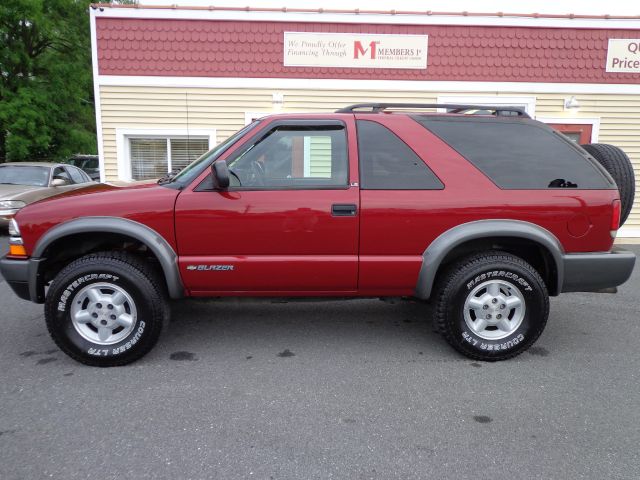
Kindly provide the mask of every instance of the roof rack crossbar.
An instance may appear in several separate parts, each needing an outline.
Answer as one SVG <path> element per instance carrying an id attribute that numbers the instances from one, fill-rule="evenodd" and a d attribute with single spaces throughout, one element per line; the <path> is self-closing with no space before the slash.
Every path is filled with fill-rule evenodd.
<path id="1" fill-rule="evenodd" d="M 493 111 L 498 116 L 514 116 L 531 118 L 522 108 L 513 106 L 472 105 L 462 104 L 440 104 L 436 103 L 432 104 L 410 103 L 363 103 L 351 105 L 337 110 L 336 113 L 356 113 L 361 110 L 371 113 L 378 113 L 383 112 L 388 109 L 424 109 L 431 108 L 446 109 L 448 113 L 454 113 L 458 114 L 467 112 L 473 110 L 486 110 Z"/>

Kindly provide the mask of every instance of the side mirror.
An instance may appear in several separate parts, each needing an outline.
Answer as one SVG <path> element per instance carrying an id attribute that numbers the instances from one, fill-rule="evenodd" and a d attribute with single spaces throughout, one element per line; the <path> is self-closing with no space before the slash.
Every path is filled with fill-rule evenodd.
<path id="1" fill-rule="evenodd" d="M 66 180 L 59 178 L 54 178 L 51 182 L 51 186 L 53 187 L 57 187 L 64 186 L 68 185 L 68 182 Z"/>
<path id="2" fill-rule="evenodd" d="M 228 188 L 230 184 L 230 180 L 228 167 L 226 161 L 215 161 L 212 165 L 211 169 L 212 171 L 212 175 L 213 185 L 216 190 L 224 190 Z"/>

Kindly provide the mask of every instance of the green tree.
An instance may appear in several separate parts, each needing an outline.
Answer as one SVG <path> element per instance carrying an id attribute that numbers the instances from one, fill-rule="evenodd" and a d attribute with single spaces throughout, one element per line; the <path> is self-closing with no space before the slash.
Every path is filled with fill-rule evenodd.
<path id="1" fill-rule="evenodd" d="M 89 20 L 89 0 L 0 0 L 0 162 L 42 159 L 61 159 L 73 153 L 96 153 L 96 144 Z"/>

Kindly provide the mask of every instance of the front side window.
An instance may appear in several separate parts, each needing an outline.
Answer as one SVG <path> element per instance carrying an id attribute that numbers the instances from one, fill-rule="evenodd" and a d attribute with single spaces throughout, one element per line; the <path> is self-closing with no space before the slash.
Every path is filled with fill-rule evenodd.
<path id="1" fill-rule="evenodd" d="M 378 190 L 425 190 L 442 189 L 443 185 L 438 178 L 418 155 L 396 135 L 384 126 L 374 121 L 358 120 L 357 124 L 361 185 L 361 189 Z"/>
<path id="2" fill-rule="evenodd" d="M 322 125 L 320 126 L 279 126 L 272 129 L 257 141 L 228 160 L 232 186 L 243 188 L 297 188 L 338 187 L 347 185 L 347 153 L 345 129 L 343 125 Z"/>
<path id="3" fill-rule="evenodd" d="M 208 138 L 204 137 L 181 138 L 151 137 L 149 138 L 129 138 L 129 147 L 131 166 L 131 177 L 135 180 L 144 180 L 162 177 L 171 171 L 179 170 L 185 167 L 208 150 Z"/>
<path id="4" fill-rule="evenodd" d="M 429 116 L 415 116 L 415 120 L 444 141 L 480 170 L 499 187 L 505 189 L 535 189 L 558 188 L 607 189 L 612 186 L 598 168 L 568 140 L 539 122 L 505 120 L 486 118 L 457 118 Z"/>
<path id="5" fill-rule="evenodd" d="M 65 181 L 68 185 L 74 183 L 71 179 L 71 178 L 67 170 L 62 167 L 56 167 L 53 172 L 53 180 L 57 179 Z"/>
<path id="6" fill-rule="evenodd" d="M 81 171 L 76 168 L 72 167 L 67 167 L 67 171 L 68 171 L 74 183 L 78 184 L 82 183 L 86 183 L 88 181 L 82 173 Z"/>

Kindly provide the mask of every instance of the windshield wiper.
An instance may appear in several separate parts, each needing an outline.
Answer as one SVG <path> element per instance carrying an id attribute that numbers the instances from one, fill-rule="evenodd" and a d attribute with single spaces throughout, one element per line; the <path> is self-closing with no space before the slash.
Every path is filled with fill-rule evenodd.
<path id="1" fill-rule="evenodd" d="M 165 183 L 170 183 L 173 179 L 181 170 L 182 169 L 176 169 L 178 170 L 173 170 L 166 175 L 158 179 L 157 183 L 160 185 L 167 184 Z"/>

